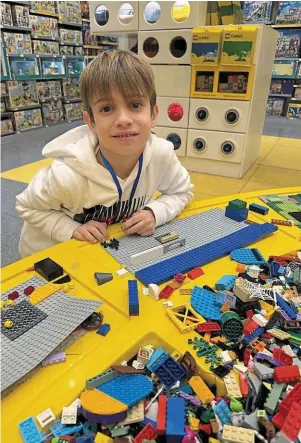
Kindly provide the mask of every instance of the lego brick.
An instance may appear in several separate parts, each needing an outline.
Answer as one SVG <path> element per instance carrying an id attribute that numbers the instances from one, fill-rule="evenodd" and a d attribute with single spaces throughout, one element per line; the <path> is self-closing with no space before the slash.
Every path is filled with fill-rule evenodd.
<path id="1" fill-rule="evenodd" d="M 43 367 L 64 362 L 66 361 L 66 353 L 64 352 L 60 352 L 62 353 L 57 353 L 49 355 L 47 358 L 42 361 L 42 365 Z"/>
<path id="2" fill-rule="evenodd" d="M 293 363 L 293 358 L 285 353 L 281 348 L 274 348 L 273 351 L 273 357 L 279 361 L 282 365 L 292 365 Z"/>
<path id="3" fill-rule="evenodd" d="M 204 270 L 203 272 L 202 268 L 198 267 L 194 269 L 189 272 L 188 272 L 187 276 L 192 280 L 193 280 L 203 275 L 204 275 Z"/>
<path id="4" fill-rule="evenodd" d="M 243 209 L 247 207 L 247 203 L 245 201 L 238 199 L 234 200 L 230 200 L 228 204 L 230 208 L 235 209 Z"/>
<path id="5" fill-rule="evenodd" d="M 142 400 L 128 409 L 127 413 L 127 417 L 122 421 L 118 422 L 118 426 L 122 426 L 131 424 L 143 421 L 144 417 L 144 401 Z"/>
<path id="6" fill-rule="evenodd" d="M 241 248 L 233 251 L 230 254 L 231 259 L 237 262 L 242 264 L 253 265 L 261 265 L 266 264 L 266 261 L 260 252 L 257 248 Z"/>
<path id="7" fill-rule="evenodd" d="M 182 379 L 186 376 L 186 372 L 183 366 L 178 362 L 169 356 L 168 359 L 153 371 L 158 378 L 161 383 L 169 389 L 178 381 Z"/>
<path id="8" fill-rule="evenodd" d="M 163 245 L 159 245 L 141 252 L 134 254 L 130 257 L 131 264 L 135 266 L 136 266 L 149 261 L 163 256 L 164 252 L 164 250 Z"/>
<path id="9" fill-rule="evenodd" d="M 128 282 L 128 286 L 129 306 L 129 314 L 130 316 L 139 315 L 139 304 L 138 289 L 137 280 L 129 280 Z"/>
<path id="10" fill-rule="evenodd" d="M 13 291 L 12 293 L 8 294 L 8 297 L 7 295 L 8 300 L 16 300 L 19 296 L 19 295 L 18 291 Z"/>
<path id="11" fill-rule="evenodd" d="M 272 329 L 268 329 L 267 332 L 274 337 L 280 340 L 285 340 L 290 338 L 290 334 L 289 334 L 284 331 L 280 331 L 282 330 L 274 328 Z"/>
<path id="12" fill-rule="evenodd" d="M 220 325 L 216 322 L 207 321 L 207 322 L 201 324 L 197 326 L 197 331 L 201 333 L 206 332 L 217 332 L 221 330 L 221 329 Z"/>
<path id="13" fill-rule="evenodd" d="M 113 280 L 113 275 L 110 273 L 102 273 L 96 272 L 95 271 L 94 276 L 98 285 L 99 286 L 104 284 L 112 280 Z"/>
<path id="14" fill-rule="evenodd" d="M 232 426 L 228 425 L 224 425 L 223 429 L 222 438 L 223 442 L 242 443 L 254 443 L 255 441 L 255 431 L 250 429 L 246 429 L 241 427 Z"/>
<path id="15" fill-rule="evenodd" d="M 33 417 L 31 417 L 18 424 L 18 426 L 23 439 L 24 443 L 42 443 L 44 439 L 43 438 L 39 431 L 37 426 L 34 421 Z"/>
<path id="16" fill-rule="evenodd" d="M 194 376 L 192 377 L 191 377 L 188 383 L 192 388 L 196 395 L 198 396 L 202 403 L 209 403 L 214 399 L 214 395 L 213 394 L 202 379 L 198 376 Z"/>
<path id="17" fill-rule="evenodd" d="M 145 366 L 152 372 L 153 372 L 162 364 L 167 360 L 169 356 L 162 348 L 158 348 L 151 356 L 149 363 Z"/>
<path id="18" fill-rule="evenodd" d="M 243 375 L 245 374 L 239 374 L 240 383 L 240 387 L 242 395 L 245 399 L 247 397 L 249 389 L 249 386 L 245 376 Z"/>
<path id="19" fill-rule="evenodd" d="M 97 389 L 93 389 L 91 390 L 85 390 L 81 393 L 80 398 L 83 415 L 89 420 L 94 421 L 101 423 L 115 423 L 126 418 L 128 409 L 127 405 L 117 399 L 102 392 Z M 117 417 L 116 415 L 121 415 Z"/>
<path id="20" fill-rule="evenodd" d="M 255 331 L 256 331 L 257 328 L 259 328 L 258 322 L 257 324 L 255 321 L 251 321 L 244 327 L 243 331 L 244 335 L 249 335 Z"/>
<path id="21" fill-rule="evenodd" d="M 255 372 L 260 379 L 262 380 L 269 379 L 273 377 L 274 369 L 257 362 L 254 363 L 254 368 Z"/>
<path id="22" fill-rule="evenodd" d="M 291 366 L 286 366 L 278 367 L 274 369 L 273 379 L 274 379 L 276 383 L 288 383 L 295 382 L 300 380 L 300 371 L 298 366 L 297 365 L 293 365 Z"/>
<path id="23" fill-rule="evenodd" d="M 82 424 L 70 426 L 65 426 L 61 424 L 60 420 L 57 420 L 54 424 L 50 426 L 50 429 L 53 434 L 55 437 L 59 437 L 63 436 L 68 435 L 68 436 L 76 433 L 82 431 L 83 427 L 83 425 Z"/>
<path id="24" fill-rule="evenodd" d="M 278 306 L 288 315 L 291 320 L 295 320 L 296 318 L 296 314 L 286 301 L 277 293 L 276 292 L 276 297 Z"/>
<path id="25" fill-rule="evenodd" d="M 35 305 L 40 303 L 44 300 L 50 296 L 51 296 L 57 292 L 61 289 L 63 289 L 61 287 L 56 285 L 57 284 L 46 284 L 39 287 L 37 287 L 29 297 L 29 300 L 32 305 Z"/>
<path id="26" fill-rule="evenodd" d="M 291 406 L 289 410 L 288 414 L 280 431 L 293 441 L 295 441 L 297 438 L 300 432 L 301 428 L 301 407 L 298 403 L 294 402 Z"/>
<path id="27" fill-rule="evenodd" d="M 158 398 L 158 409 L 157 420 L 157 424 L 156 428 L 159 435 L 161 435 L 165 434 L 166 430 L 166 419 L 167 401 L 167 397 L 164 395 L 160 395 Z"/>
<path id="28" fill-rule="evenodd" d="M 215 286 L 216 290 L 221 291 L 226 290 L 230 290 L 233 288 L 236 278 L 236 276 L 232 275 L 225 275 L 219 279 L 216 283 Z"/>
<path id="29" fill-rule="evenodd" d="M 262 215 L 266 215 L 269 211 L 269 208 L 265 207 L 266 206 L 259 205 L 255 203 L 251 203 L 248 208 L 251 212 L 253 212 L 258 213 Z"/>
<path id="30" fill-rule="evenodd" d="M 230 423 L 231 423 L 231 416 L 232 416 L 231 412 L 229 408 L 224 400 L 220 400 L 218 404 L 214 406 L 214 412 L 222 423 L 224 425 Z"/>
<path id="31" fill-rule="evenodd" d="M 248 210 L 247 208 L 239 209 L 232 209 L 232 208 L 228 206 L 226 207 L 225 216 L 227 217 L 238 222 L 241 222 L 247 219 L 248 217 Z"/>
<path id="32" fill-rule="evenodd" d="M 47 314 L 40 309 L 32 305 L 27 300 L 23 300 L 14 306 L 5 310 L 1 316 L 1 330 L 2 334 L 6 336 L 10 340 L 15 340 L 26 332 L 32 329 L 38 324 L 47 318 Z M 9 329 L 4 326 L 4 321 L 9 320 L 13 322 L 13 326 Z"/>
<path id="33" fill-rule="evenodd" d="M 271 415 L 274 414 L 275 409 L 276 411 L 277 405 L 284 387 L 284 384 L 275 384 L 277 383 L 273 384 L 272 388 L 264 405 L 266 412 Z"/>
<path id="34" fill-rule="evenodd" d="M 68 425 L 72 424 L 76 424 L 77 420 L 77 413 L 78 409 L 76 406 L 72 406 L 70 407 L 63 407 L 62 412 L 61 423 L 65 425 L 68 424 Z"/>
<path id="35" fill-rule="evenodd" d="M 48 424 L 55 420 L 55 416 L 53 412 L 50 408 L 47 408 L 47 409 L 36 416 L 36 418 L 39 424 L 42 428 L 46 427 Z"/>
<path id="36" fill-rule="evenodd" d="M 183 438 L 185 434 L 185 400 L 181 398 L 173 397 L 168 397 L 167 402 L 167 408 L 166 431 L 166 439 L 167 443 L 181 443 Z"/>
<path id="37" fill-rule="evenodd" d="M 98 334 L 102 336 L 106 336 L 109 333 L 110 329 L 110 324 L 106 323 L 102 325 L 98 328 L 97 333 Z"/>
<path id="38" fill-rule="evenodd" d="M 216 302 L 222 305 L 227 302 L 230 302 L 230 306 L 233 308 L 235 308 L 236 302 L 236 298 L 234 295 L 227 293 L 223 291 L 218 291 L 216 295 Z"/>
<path id="39" fill-rule="evenodd" d="M 118 375 L 119 375 L 117 371 L 112 369 L 110 369 L 106 371 L 99 374 L 98 375 L 93 377 L 86 380 L 86 387 L 89 391 L 90 390 L 99 386 L 114 378 L 118 377 Z"/>
<path id="40" fill-rule="evenodd" d="M 141 443 L 146 440 L 153 440 L 157 437 L 157 433 L 153 426 L 151 424 L 147 424 L 133 440 L 133 443 Z"/>
<path id="41" fill-rule="evenodd" d="M 42 260 L 34 264 L 34 270 L 48 281 L 51 281 L 63 275 L 64 272 L 62 267 L 59 265 L 54 261 L 48 257 L 48 258 Z"/>
<path id="42" fill-rule="evenodd" d="M 241 392 L 240 387 L 237 382 L 235 376 L 232 374 L 230 373 L 223 378 L 228 395 L 231 396 L 235 398 L 240 398 L 242 397 L 242 393 Z"/>
<path id="43" fill-rule="evenodd" d="M 266 329 L 262 328 L 259 327 L 249 335 L 248 336 L 243 338 L 243 340 L 242 340 L 244 344 L 248 344 L 253 341 L 253 340 L 261 335 L 265 330 Z"/>
<path id="44" fill-rule="evenodd" d="M 111 368 L 116 371 L 120 374 L 140 374 L 138 373 L 144 374 L 144 369 L 138 369 L 132 366 L 120 365 L 112 365 Z M 138 363 L 144 366 L 144 364 L 138 361 Z M 136 361 L 138 360 L 133 360 Z"/>
<path id="45" fill-rule="evenodd" d="M 212 320 L 219 320 L 221 316 L 220 307 L 216 302 L 216 298 L 215 294 L 210 291 L 204 289 L 199 287 L 195 286 L 192 293 L 191 297 L 190 302 L 194 310 L 203 316 L 204 318 Z"/>
<path id="46" fill-rule="evenodd" d="M 123 375 L 123 374 L 107 382 L 97 388 L 100 391 L 116 399 L 130 407 L 137 403 L 151 393 L 153 388 L 153 384 L 151 380 L 147 377 L 143 375 L 139 374 L 135 374 Z"/>
<path id="47" fill-rule="evenodd" d="M 25 333 L 16 340 L 12 341 L 2 334 L 1 353 L 2 370 L 1 373 L 1 389 L 4 390 L 27 374 L 39 364 L 87 318 L 101 305 L 101 301 L 94 301 L 67 296 L 61 289 L 52 296 L 46 299 L 40 303 L 39 308 L 47 314 L 47 318 Z M 24 293 L 24 289 L 30 285 L 37 288 L 46 282 L 39 277 L 34 277 L 20 284 L 13 289 L 19 291 L 20 297 L 14 302 L 17 304 L 24 300 L 28 301 L 28 297 Z M 7 294 L 12 293 L 12 289 L 0 295 L 2 300 L 7 300 Z M 28 358 L 24 359 L 24 349 Z"/>
<path id="48" fill-rule="evenodd" d="M 293 388 L 284 398 L 279 405 L 279 410 L 281 413 L 286 415 L 292 403 L 295 402 L 299 404 L 301 407 L 301 383 L 297 383 Z"/>

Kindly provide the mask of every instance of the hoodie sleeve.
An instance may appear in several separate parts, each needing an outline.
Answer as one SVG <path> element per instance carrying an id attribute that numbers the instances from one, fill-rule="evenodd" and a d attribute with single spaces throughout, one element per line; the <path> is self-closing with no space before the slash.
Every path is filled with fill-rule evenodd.
<path id="1" fill-rule="evenodd" d="M 74 231 L 80 224 L 75 221 L 62 211 L 62 207 L 67 208 L 72 207 L 72 199 L 67 187 L 63 184 L 68 182 L 69 189 L 75 186 L 73 174 L 71 170 L 64 166 L 56 168 L 47 167 L 40 170 L 32 180 L 25 191 L 16 197 L 16 211 L 23 220 L 34 226 L 54 241 L 61 242 L 71 239 Z M 64 183 L 60 178 L 64 176 Z"/>
<path id="2" fill-rule="evenodd" d="M 178 159 L 172 146 L 172 149 L 168 149 L 166 156 L 160 166 L 161 172 L 157 188 L 162 194 L 158 198 L 147 203 L 146 207 L 151 209 L 155 216 L 156 222 L 156 226 L 162 225 L 174 219 L 183 209 L 193 197 L 191 190 L 193 186 L 190 181 L 190 176 L 187 170 L 182 165 Z M 162 169 L 162 163 L 166 166 Z"/>

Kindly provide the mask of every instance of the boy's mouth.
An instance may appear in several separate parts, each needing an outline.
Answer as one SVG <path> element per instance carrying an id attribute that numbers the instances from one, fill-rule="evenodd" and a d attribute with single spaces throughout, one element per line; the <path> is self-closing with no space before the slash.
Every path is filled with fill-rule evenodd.
<path id="1" fill-rule="evenodd" d="M 137 133 L 133 132 L 123 132 L 125 133 L 120 133 L 112 136 L 112 137 L 121 139 L 124 138 L 128 138 L 133 137 L 138 135 Z"/>

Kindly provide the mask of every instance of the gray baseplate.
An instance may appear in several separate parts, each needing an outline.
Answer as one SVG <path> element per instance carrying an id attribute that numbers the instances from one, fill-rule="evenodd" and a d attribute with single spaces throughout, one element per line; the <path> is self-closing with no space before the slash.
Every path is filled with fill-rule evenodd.
<path id="1" fill-rule="evenodd" d="M 1 376 L 1 392 L 9 387 L 30 372 L 39 364 L 90 315 L 101 305 L 101 302 L 92 300 L 81 299 L 70 296 L 61 291 L 59 291 L 38 304 L 39 309 L 45 313 L 47 317 L 17 338 L 13 342 L 2 333 L 1 336 L 1 363 L 2 367 Z M 19 291 L 20 297 L 15 301 L 16 305 L 25 300 L 29 299 L 24 293 L 24 289 L 30 285 L 37 287 L 47 283 L 46 281 L 38 277 L 34 277 L 2 294 L 0 298 L 6 301 L 8 294 L 15 290 Z M 6 309 L 2 312 L 5 314 Z"/>
<path id="2" fill-rule="evenodd" d="M 171 222 L 155 229 L 155 233 L 150 237 L 141 237 L 136 235 L 119 238 L 119 250 L 114 250 L 109 248 L 105 249 L 120 263 L 125 266 L 127 270 L 133 273 L 139 270 L 164 260 L 178 255 L 193 248 L 204 245 L 226 236 L 232 233 L 248 227 L 244 222 L 238 222 L 225 216 L 225 211 L 219 208 L 215 208 L 195 215 Z M 179 238 L 186 238 L 186 245 L 170 251 L 160 257 L 150 260 L 138 265 L 132 265 L 130 258 L 133 255 L 143 251 L 160 245 L 160 242 L 154 238 L 171 231 L 175 231 L 179 234 Z"/>

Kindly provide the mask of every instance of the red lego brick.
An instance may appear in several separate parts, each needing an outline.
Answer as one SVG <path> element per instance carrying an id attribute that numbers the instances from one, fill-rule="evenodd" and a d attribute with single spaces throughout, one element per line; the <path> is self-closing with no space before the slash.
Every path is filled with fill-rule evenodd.
<path id="1" fill-rule="evenodd" d="M 252 321 L 246 325 L 243 330 L 244 335 L 249 335 L 256 330 L 259 326 L 255 321 Z"/>
<path id="2" fill-rule="evenodd" d="M 8 295 L 8 300 L 16 300 L 19 296 L 19 295 L 18 291 L 14 291 Z"/>
<path id="3" fill-rule="evenodd" d="M 35 289 L 35 287 L 33 286 L 28 286 L 28 287 L 24 289 L 24 294 L 28 296 L 32 294 L 32 293 Z"/>
<path id="4" fill-rule="evenodd" d="M 164 395 L 160 395 L 158 399 L 158 406 L 157 425 L 157 431 L 159 435 L 165 434 L 166 430 L 166 419 L 167 401 L 167 397 Z"/>
<path id="5" fill-rule="evenodd" d="M 244 365 L 247 366 L 248 366 L 249 360 L 252 353 L 252 350 L 247 348 L 244 351 Z"/>
<path id="6" fill-rule="evenodd" d="M 271 334 L 267 333 L 262 333 L 260 337 L 266 339 L 268 339 L 269 340 L 273 338 L 273 336 Z"/>
<path id="7" fill-rule="evenodd" d="M 153 426 L 149 423 L 150 424 L 147 424 L 133 440 L 134 443 L 142 443 L 143 440 L 152 440 L 156 439 L 157 435 L 157 433 Z"/>
<path id="8" fill-rule="evenodd" d="M 168 285 L 160 292 L 159 297 L 161 299 L 165 299 L 169 298 L 174 291 L 174 287 L 173 289 L 172 287 Z"/>
<path id="9" fill-rule="evenodd" d="M 208 321 L 198 325 L 197 327 L 197 331 L 201 333 L 202 332 L 216 332 L 221 330 L 221 328 L 219 324 L 215 322 Z"/>
<path id="10" fill-rule="evenodd" d="M 290 440 L 294 441 L 296 440 L 301 429 L 301 407 L 298 403 L 294 402 L 291 406 L 289 412 L 281 429 L 281 432 L 285 434 Z"/>
<path id="11" fill-rule="evenodd" d="M 298 366 L 297 365 L 293 365 L 291 366 L 287 366 L 277 367 L 274 369 L 273 378 L 274 379 L 276 383 L 288 383 L 295 382 L 300 380 L 300 371 Z"/>
<path id="12" fill-rule="evenodd" d="M 247 381 L 244 375 L 245 374 L 239 374 L 240 385 L 240 389 L 243 397 L 247 397 L 249 389 L 249 386 Z"/>
<path id="13" fill-rule="evenodd" d="M 248 310 L 246 313 L 247 318 L 252 319 L 254 314 L 255 313 L 251 310 Z"/>
<path id="14" fill-rule="evenodd" d="M 273 351 L 273 357 L 277 360 L 283 365 L 292 365 L 293 363 L 293 358 L 287 354 L 280 348 L 274 348 Z"/>
<path id="15" fill-rule="evenodd" d="M 207 435 L 211 435 L 211 425 L 209 424 L 200 424 L 199 426 L 199 430 L 200 430 L 204 431 Z"/>
<path id="16" fill-rule="evenodd" d="M 181 273 L 176 273 L 178 274 L 174 275 L 174 279 L 176 282 L 183 283 L 185 281 L 186 277 L 186 276 Z"/>
<path id="17" fill-rule="evenodd" d="M 301 407 L 301 383 L 297 383 L 294 387 L 284 398 L 279 405 L 278 409 L 281 413 L 285 415 L 287 414 L 292 403 L 295 402 L 299 404 Z"/>
<path id="18" fill-rule="evenodd" d="M 279 429 L 281 429 L 284 423 L 285 419 L 285 415 L 284 415 L 279 412 L 277 414 L 276 413 L 272 419 L 272 422 L 275 427 Z"/>
<path id="19" fill-rule="evenodd" d="M 196 268 L 188 272 L 187 275 L 191 280 L 193 280 L 203 275 L 204 275 L 204 270 L 203 272 L 202 268 L 198 267 L 199 268 Z"/>

